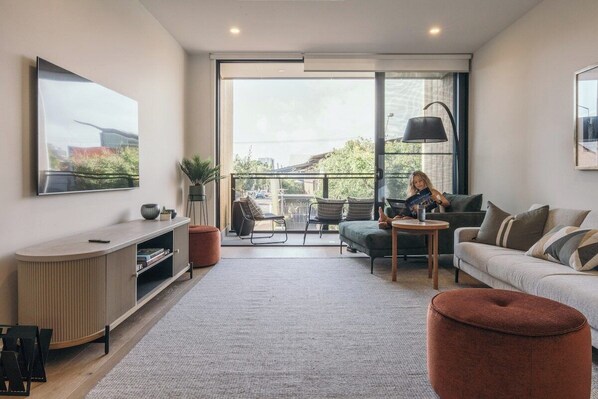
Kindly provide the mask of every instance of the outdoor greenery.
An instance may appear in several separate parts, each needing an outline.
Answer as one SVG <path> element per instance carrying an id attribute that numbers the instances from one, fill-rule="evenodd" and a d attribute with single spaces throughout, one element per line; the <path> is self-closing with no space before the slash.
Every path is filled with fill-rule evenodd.
<path id="1" fill-rule="evenodd" d="M 342 198 L 353 197 L 372 198 L 374 194 L 374 141 L 363 138 L 357 138 L 346 142 L 343 147 L 332 151 L 315 165 L 313 169 L 305 172 L 334 173 L 362 173 L 370 176 L 351 179 L 329 179 L 328 198 Z M 389 197 L 405 198 L 406 194 L 408 176 L 412 171 L 421 169 L 421 144 L 409 144 L 396 141 L 388 141 L 386 145 L 385 165 L 387 190 Z M 269 167 L 266 163 L 253 159 L 251 149 L 246 157 L 236 156 L 234 162 L 234 174 L 270 172 Z M 236 179 L 236 189 L 244 195 L 248 192 L 270 191 L 270 181 L 266 179 L 260 179 L 240 177 Z M 300 194 L 305 193 L 303 182 L 299 180 L 281 179 L 280 186 L 286 194 Z M 322 196 L 322 183 L 320 179 L 315 189 L 315 194 Z M 416 155 L 405 155 L 407 153 Z"/>
<path id="2" fill-rule="evenodd" d="M 236 155 L 234 161 L 233 170 L 235 174 L 258 173 L 267 172 L 271 171 L 269 167 L 265 162 L 253 159 L 252 158 L 251 148 L 247 156 L 243 157 Z M 269 184 L 268 179 L 259 179 L 246 177 L 237 177 L 235 183 L 235 189 L 244 195 L 248 191 L 269 190 Z"/>

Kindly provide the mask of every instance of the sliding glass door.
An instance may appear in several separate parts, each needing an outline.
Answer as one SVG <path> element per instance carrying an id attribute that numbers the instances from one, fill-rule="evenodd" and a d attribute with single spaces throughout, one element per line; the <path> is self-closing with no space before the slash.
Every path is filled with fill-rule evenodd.
<path id="1" fill-rule="evenodd" d="M 329 198 L 374 197 L 378 205 L 383 205 L 386 198 L 405 199 L 409 174 L 416 170 L 423 170 L 431 179 L 437 190 L 466 193 L 466 164 L 467 74 L 437 73 L 304 72 L 303 62 L 241 62 L 225 61 L 217 63 L 218 80 L 217 139 L 221 170 L 229 179 L 222 181 L 218 195 L 220 226 L 233 223 L 233 201 L 243 196 L 253 196 L 264 211 L 284 215 L 291 230 L 303 231 L 310 201 L 316 196 Z M 442 117 L 449 141 L 435 144 L 409 144 L 401 141 L 408 119 L 425 114 Z M 423 106 L 436 101 L 444 103 L 454 114 L 460 139 L 456 147 L 448 114 L 441 106 L 433 105 L 424 113 Z M 461 148 L 458 169 L 455 156 L 457 147 Z"/>
<path id="2" fill-rule="evenodd" d="M 467 78 L 466 74 L 440 73 L 376 73 L 377 96 L 376 115 L 376 136 L 377 200 L 381 205 L 386 198 L 405 199 L 407 195 L 408 177 L 412 171 L 421 170 L 427 174 L 436 189 L 440 191 L 453 193 L 466 191 L 466 178 L 464 168 L 457 168 L 456 150 L 457 146 L 455 142 L 449 116 L 443 107 L 437 104 L 432 105 L 425 112 L 423 108 L 428 104 L 439 101 L 445 104 L 456 117 L 460 146 L 465 145 L 466 137 L 463 119 L 466 114 L 466 98 L 461 98 Z M 421 116 L 437 116 L 442 119 L 449 141 L 437 143 L 405 143 L 401 141 L 409 118 Z M 466 152 L 461 152 L 460 163 L 466 164 Z M 456 177 L 458 169 L 461 176 Z"/>
<path id="3" fill-rule="evenodd" d="M 309 205 L 314 197 L 345 199 L 349 197 L 374 197 L 374 73 L 330 73 L 304 72 L 302 62 L 271 62 L 223 62 L 219 64 L 219 109 L 220 155 L 222 170 L 228 177 L 228 191 L 220 190 L 220 213 L 231 215 L 225 222 L 231 222 L 233 217 L 233 202 L 240 197 L 253 197 L 264 212 L 284 215 L 289 230 L 301 231 L 305 229 Z M 257 230 L 271 229 L 270 223 L 261 223 Z"/>

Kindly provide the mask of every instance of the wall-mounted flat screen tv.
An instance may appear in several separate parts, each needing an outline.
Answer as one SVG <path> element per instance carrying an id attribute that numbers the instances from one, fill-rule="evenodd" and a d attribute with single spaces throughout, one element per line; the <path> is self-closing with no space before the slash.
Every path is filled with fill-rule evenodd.
<path id="1" fill-rule="evenodd" d="M 136 101 L 120 94 L 40 58 L 37 59 L 38 151 L 37 164 L 38 168 L 37 187 L 38 195 L 124 189 L 139 187 L 139 160 L 138 107 Z"/>

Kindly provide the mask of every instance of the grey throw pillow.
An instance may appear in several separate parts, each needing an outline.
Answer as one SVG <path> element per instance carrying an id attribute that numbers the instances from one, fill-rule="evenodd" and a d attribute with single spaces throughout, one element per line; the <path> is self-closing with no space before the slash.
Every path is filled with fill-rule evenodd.
<path id="1" fill-rule="evenodd" d="M 488 200 L 488 206 L 486 214 L 476 238 L 477 242 L 525 251 L 526 251 L 537 241 L 542 237 L 544 227 L 548 214 L 549 209 L 548 205 L 515 215 L 512 215 L 502 210 Z"/>
<path id="2" fill-rule="evenodd" d="M 246 200 L 248 204 L 253 217 L 256 218 L 262 218 L 265 216 L 264 213 L 256 201 L 256 200 L 251 197 L 248 196 L 244 198 Z"/>
<path id="3" fill-rule="evenodd" d="M 346 200 L 328 199 L 316 197 L 317 205 L 317 215 L 318 219 L 323 220 L 342 220 L 343 208 Z"/>
<path id="4" fill-rule="evenodd" d="M 348 208 L 346 218 L 347 221 L 358 220 L 372 220 L 372 215 L 374 203 L 374 199 L 364 198 L 358 198 L 348 197 Z"/>
<path id="5" fill-rule="evenodd" d="M 482 202 L 482 194 L 470 195 L 461 195 L 457 194 L 443 193 L 445 197 L 450 203 L 449 207 L 445 207 L 445 212 L 476 212 L 481 210 Z"/>

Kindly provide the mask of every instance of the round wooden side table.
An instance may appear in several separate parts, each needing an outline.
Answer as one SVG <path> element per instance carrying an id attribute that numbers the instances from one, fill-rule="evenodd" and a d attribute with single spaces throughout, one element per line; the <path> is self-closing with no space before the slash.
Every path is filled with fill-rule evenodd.
<path id="1" fill-rule="evenodd" d="M 400 219 L 392 221 L 392 281 L 397 281 L 397 232 L 402 231 L 412 234 L 424 234 L 428 236 L 428 277 L 433 279 L 433 285 L 434 289 L 438 289 L 438 230 L 449 229 L 449 223 L 445 221 L 435 220 L 428 220 L 421 222 L 416 219 Z"/>

